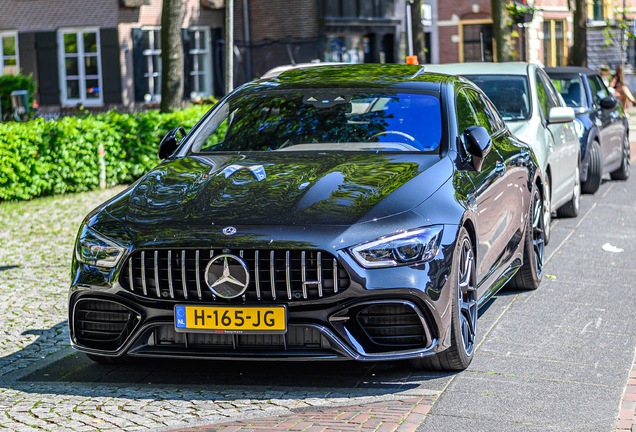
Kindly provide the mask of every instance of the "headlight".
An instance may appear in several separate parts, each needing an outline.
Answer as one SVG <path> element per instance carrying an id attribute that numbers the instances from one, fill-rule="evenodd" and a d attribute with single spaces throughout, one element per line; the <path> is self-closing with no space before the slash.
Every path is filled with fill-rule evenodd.
<path id="1" fill-rule="evenodd" d="M 126 249 L 113 241 L 85 226 L 84 226 L 80 234 L 76 247 L 76 259 L 80 262 L 101 267 L 111 268 L 116 266 L 119 261 L 124 254 Z"/>
<path id="2" fill-rule="evenodd" d="M 407 231 L 398 234 L 385 237 L 353 247 L 350 251 L 357 261 L 365 268 L 386 267 L 396 266 L 428 261 L 434 258 L 438 251 L 441 239 L 442 226 L 432 226 L 430 227 Z"/>
<path id="3" fill-rule="evenodd" d="M 574 122 L 574 128 L 577 135 L 580 140 L 583 136 L 585 131 L 585 128 L 582 122 L 577 118 L 575 118 L 573 124 Z"/>

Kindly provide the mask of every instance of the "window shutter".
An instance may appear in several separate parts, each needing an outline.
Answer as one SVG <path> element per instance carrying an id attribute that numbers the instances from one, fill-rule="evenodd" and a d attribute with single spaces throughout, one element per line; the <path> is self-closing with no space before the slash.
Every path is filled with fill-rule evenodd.
<path id="1" fill-rule="evenodd" d="M 33 74 L 33 81 L 38 82 L 36 48 L 35 37 L 35 33 L 32 32 L 28 33 L 22 32 L 18 33 L 19 59 L 19 64 L 23 75 L 28 76 L 29 74 Z M 39 96 L 38 98 L 37 97 L 39 103 Z"/>
<path id="2" fill-rule="evenodd" d="M 144 102 L 144 96 L 147 92 L 146 87 L 146 82 L 143 75 L 143 33 L 141 28 L 133 28 L 132 31 L 133 57 L 133 69 L 134 79 L 135 101 L 140 102 Z"/>
<path id="3" fill-rule="evenodd" d="M 104 103 L 122 103 L 120 54 L 118 28 L 102 28 L 100 31 L 100 38 L 102 77 L 102 94 Z"/>
<path id="4" fill-rule="evenodd" d="M 222 97 L 225 93 L 224 77 L 225 75 L 224 52 L 223 29 L 219 28 L 213 28 L 211 32 L 212 42 L 212 50 L 211 55 L 213 70 L 213 95 L 218 98 Z"/>
<path id="5" fill-rule="evenodd" d="M 38 85 L 38 89 L 40 97 L 40 104 L 45 105 L 56 104 L 60 104 L 59 70 L 58 69 L 57 33 L 54 31 L 49 32 L 39 32 L 35 33 L 35 41 L 38 77 L 39 77 Z"/>
<path id="6" fill-rule="evenodd" d="M 185 27 L 182 31 L 183 50 L 184 60 L 184 87 L 183 98 L 187 100 L 190 99 L 190 94 L 192 90 L 191 74 L 192 70 L 192 59 L 188 51 L 191 49 L 191 36 L 189 30 Z"/>

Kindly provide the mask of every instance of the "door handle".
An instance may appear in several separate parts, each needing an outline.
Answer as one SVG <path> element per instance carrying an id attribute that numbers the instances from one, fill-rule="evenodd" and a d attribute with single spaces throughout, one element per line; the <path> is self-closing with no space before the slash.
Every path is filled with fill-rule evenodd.
<path id="1" fill-rule="evenodd" d="M 497 162 L 495 168 L 495 172 L 496 172 L 501 176 L 505 175 L 506 167 L 505 163 L 501 162 Z"/>

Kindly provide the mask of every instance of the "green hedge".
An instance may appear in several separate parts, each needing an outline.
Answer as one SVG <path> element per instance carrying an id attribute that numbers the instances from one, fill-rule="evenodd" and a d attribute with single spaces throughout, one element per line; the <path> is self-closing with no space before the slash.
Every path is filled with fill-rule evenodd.
<path id="1" fill-rule="evenodd" d="M 3 75 L 0 75 L 0 106 L 3 117 L 12 112 L 12 104 L 10 94 L 16 90 L 29 90 L 29 105 L 31 109 L 33 105 L 33 95 L 35 91 L 35 84 L 32 80 L 32 75 L 25 76 L 20 74 L 16 75 L 7 74 Z"/>
<path id="2" fill-rule="evenodd" d="M 24 123 L 9 122 L 0 124 L 0 200 L 28 200 L 39 196 L 95 190 L 99 187 L 100 164 L 99 159 L 100 144 L 103 145 L 106 168 L 106 182 L 108 187 L 132 182 L 157 164 L 159 160 L 157 156 L 158 144 L 162 137 L 172 129 L 182 125 L 188 131 L 209 109 L 211 105 L 196 105 L 184 110 L 169 114 L 150 112 L 138 114 L 126 114 L 113 111 L 104 114 L 90 115 L 82 118 L 66 117 L 56 121 L 37 119 Z"/>

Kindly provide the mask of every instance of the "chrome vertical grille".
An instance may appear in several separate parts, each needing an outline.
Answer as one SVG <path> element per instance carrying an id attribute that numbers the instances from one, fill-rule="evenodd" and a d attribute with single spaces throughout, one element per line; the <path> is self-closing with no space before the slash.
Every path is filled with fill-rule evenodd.
<path id="1" fill-rule="evenodd" d="M 228 301 L 215 297 L 207 285 L 205 273 L 209 260 L 217 254 L 228 253 L 242 257 L 250 271 L 250 284 L 243 298 L 235 301 L 297 301 L 317 299 L 331 296 L 346 289 L 351 284 L 347 272 L 334 256 L 327 252 L 311 250 L 246 250 L 233 249 L 229 250 L 193 249 L 154 249 L 134 252 L 128 259 L 120 276 L 122 286 L 142 296 L 156 298 L 195 301 Z"/>

